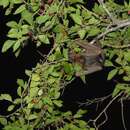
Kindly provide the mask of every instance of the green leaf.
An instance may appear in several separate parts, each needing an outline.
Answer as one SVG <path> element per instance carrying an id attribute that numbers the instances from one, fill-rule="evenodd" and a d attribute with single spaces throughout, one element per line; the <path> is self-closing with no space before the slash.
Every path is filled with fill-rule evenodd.
<path id="1" fill-rule="evenodd" d="M 95 128 L 90 128 L 90 130 L 95 130 Z"/>
<path id="2" fill-rule="evenodd" d="M 107 79 L 108 80 L 110 80 L 117 74 L 118 70 L 119 69 L 113 69 L 113 70 L 109 72 Z"/>
<path id="3" fill-rule="evenodd" d="M 13 28 L 11 29 L 10 29 L 7 36 L 11 38 L 17 38 L 18 39 L 22 36 L 19 31 L 18 28 Z"/>
<path id="4" fill-rule="evenodd" d="M 61 93 L 60 92 L 56 92 L 54 96 L 55 99 L 58 99 L 59 98 Z"/>
<path id="5" fill-rule="evenodd" d="M 16 104 L 20 104 L 22 101 L 22 99 L 20 98 L 18 98 L 14 100 L 13 103 Z"/>
<path id="6" fill-rule="evenodd" d="M 100 29 L 96 27 L 93 28 L 92 27 L 90 31 L 88 31 L 88 35 L 86 36 L 94 36 L 100 33 Z"/>
<path id="7" fill-rule="evenodd" d="M 24 86 L 24 81 L 21 79 L 17 79 L 17 84 L 20 86 Z"/>
<path id="8" fill-rule="evenodd" d="M 56 3 L 53 4 L 49 7 L 51 8 L 48 8 L 47 12 L 48 14 L 52 14 L 58 11 L 58 9 L 60 9 Z"/>
<path id="9" fill-rule="evenodd" d="M 130 82 L 130 76 L 123 76 L 123 80 L 128 82 L 129 80 Z"/>
<path id="10" fill-rule="evenodd" d="M 121 90 L 125 89 L 125 88 L 124 84 L 117 84 L 112 94 L 112 97 L 115 97 Z"/>
<path id="11" fill-rule="evenodd" d="M 6 15 L 7 15 L 11 14 L 12 8 L 11 9 L 10 7 L 6 9 L 5 14 Z"/>
<path id="12" fill-rule="evenodd" d="M 130 61 L 130 51 L 126 51 L 128 52 L 124 52 L 124 59 L 128 61 L 129 63 Z"/>
<path id="13" fill-rule="evenodd" d="M 9 0 L 0 0 L 0 6 L 3 6 L 4 8 L 8 6 L 9 4 Z"/>
<path id="14" fill-rule="evenodd" d="M 12 0 L 14 4 L 18 4 L 23 3 L 23 0 Z"/>
<path id="15" fill-rule="evenodd" d="M 52 83 L 56 82 L 56 78 L 52 77 L 48 79 L 48 83 L 50 84 L 54 84 Z"/>
<path id="16" fill-rule="evenodd" d="M 63 52 L 63 56 L 64 56 L 67 61 L 68 59 L 68 49 L 65 49 L 64 47 Z"/>
<path id="17" fill-rule="evenodd" d="M 41 42 L 47 44 L 49 44 L 50 43 L 48 38 L 47 35 L 46 35 L 42 34 L 44 35 L 39 35 L 38 37 Z"/>
<path id="18" fill-rule="evenodd" d="M 110 60 L 106 60 L 104 66 L 109 67 L 114 66 L 112 62 Z"/>
<path id="19" fill-rule="evenodd" d="M 18 57 L 21 51 L 21 49 L 19 49 L 15 52 L 15 56 Z"/>
<path id="20" fill-rule="evenodd" d="M 56 106 L 61 107 L 62 107 L 62 101 L 58 100 L 54 100 L 53 102 Z"/>
<path id="21" fill-rule="evenodd" d="M 55 71 L 54 70 L 51 74 L 51 76 L 58 77 L 60 76 L 60 73 Z"/>
<path id="22" fill-rule="evenodd" d="M 29 115 L 29 116 L 28 120 L 32 120 L 38 118 L 38 116 L 34 114 L 33 114 Z"/>
<path id="23" fill-rule="evenodd" d="M 118 75 L 119 74 L 120 75 L 124 73 L 124 69 L 119 69 Z"/>
<path id="24" fill-rule="evenodd" d="M 15 52 L 20 46 L 21 44 L 19 39 L 13 46 L 13 52 Z"/>
<path id="25" fill-rule="evenodd" d="M 30 86 L 30 88 L 33 88 L 34 86 L 34 88 L 38 86 L 39 84 L 39 82 L 35 81 L 31 81 Z"/>
<path id="26" fill-rule="evenodd" d="M 8 94 L 1 94 L 0 96 L 0 100 L 6 100 L 12 102 L 12 97 Z"/>
<path id="27" fill-rule="evenodd" d="M 74 118 L 78 118 L 83 117 L 81 116 L 87 112 L 86 110 L 80 110 L 82 109 L 78 110 L 78 111 L 74 116 Z"/>
<path id="28" fill-rule="evenodd" d="M 31 70 L 27 70 L 26 68 L 25 73 L 27 76 L 31 76 L 32 72 Z"/>
<path id="29" fill-rule="evenodd" d="M 82 29 L 78 31 L 78 33 L 81 39 L 83 39 L 84 38 L 86 34 L 86 30 L 84 29 Z"/>
<path id="30" fill-rule="evenodd" d="M 129 75 L 130 75 L 130 66 L 124 66 L 123 68 L 125 72 Z"/>
<path id="31" fill-rule="evenodd" d="M 18 14 L 22 12 L 26 9 L 25 6 L 25 4 L 22 5 L 16 9 L 16 12 L 15 10 L 14 14 Z"/>
<path id="32" fill-rule="evenodd" d="M 67 2 L 74 3 L 84 3 L 84 1 L 82 0 L 66 0 Z"/>
<path id="33" fill-rule="evenodd" d="M 34 97 L 38 95 L 38 92 L 39 88 L 37 87 L 32 87 L 33 83 L 31 81 L 30 90 L 30 97 Z"/>
<path id="34" fill-rule="evenodd" d="M 7 110 L 10 111 L 12 111 L 15 107 L 15 105 L 10 105 Z"/>
<path id="35" fill-rule="evenodd" d="M 16 21 L 10 21 L 6 23 L 7 26 L 12 28 L 16 28 L 18 24 L 17 23 Z"/>
<path id="36" fill-rule="evenodd" d="M 101 22 L 97 19 L 93 17 L 92 16 L 90 20 L 89 18 L 88 24 L 90 24 L 93 25 L 91 24 L 97 25 Z M 93 29 L 92 27 L 91 29 Z"/>
<path id="37" fill-rule="evenodd" d="M 70 74 L 72 74 L 74 71 L 72 64 L 64 62 L 66 63 L 63 64 L 65 72 L 65 73 Z"/>
<path id="38" fill-rule="evenodd" d="M 42 104 L 47 104 L 52 105 L 52 100 L 48 97 L 44 97 L 42 101 L 44 103 Z"/>
<path id="39" fill-rule="evenodd" d="M 25 9 L 22 13 L 22 17 L 25 21 L 31 25 L 33 24 L 33 14 L 26 10 Z"/>
<path id="40" fill-rule="evenodd" d="M 5 118 L 0 117 L 0 123 L 5 126 L 7 125 L 7 119 Z"/>
<path id="41" fill-rule="evenodd" d="M 20 85 L 17 90 L 18 97 L 19 95 L 21 98 L 22 93 L 22 89 Z"/>
<path id="42" fill-rule="evenodd" d="M 76 24 L 82 25 L 82 17 L 78 14 L 72 14 L 70 15 L 72 19 L 73 19 Z"/>
<path id="43" fill-rule="evenodd" d="M 87 10 L 82 10 L 82 15 L 84 18 L 85 19 L 90 19 L 92 15 L 91 11 Z"/>
<path id="44" fill-rule="evenodd" d="M 16 41 L 14 40 L 9 40 L 5 41 L 5 42 L 2 48 L 2 52 L 6 52 L 7 50 L 13 46 Z"/>
<path id="45" fill-rule="evenodd" d="M 36 18 L 36 22 L 39 24 L 43 24 L 44 23 L 51 18 L 50 17 L 49 15 L 42 15 L 44 16 L 39 16 Z"/>
<path id="46" fill-rule="evenodd" d="M 25 24 L 26 25 L 24 25 L 20 28 L 22 28 L 22 34 L 24 35 L 28 33 L 29 31 L 29 26 Z M 24 39 L 25 41 L 25 38 Z"/>
<path id="47" fill-rule="evenodd" d="M 38 95 L 41 96 L 43 93 L 43 89 L 41 89 L 38 91 Z"/>
<path id="48" fill-rule="evenodd" d="M 93 11 L 99 15 L 103 15 L 105 12 L 103 8 L 102 9 L 102 5 L 97 4 L 96 2 L 94 5 Z"/>
<path id="49" fill-rule="evenodd" d="M 33 74 L 32 77 L 32 81 L 40 81 L 40 76 L 37 74 Z"/>
<path id="50" fill-rule="evenodd" d="M 70 111 L 68 111 L 64 113 L 63 114 L 64 117 L 68 117 L 72 115 L 72 112 Z"/>

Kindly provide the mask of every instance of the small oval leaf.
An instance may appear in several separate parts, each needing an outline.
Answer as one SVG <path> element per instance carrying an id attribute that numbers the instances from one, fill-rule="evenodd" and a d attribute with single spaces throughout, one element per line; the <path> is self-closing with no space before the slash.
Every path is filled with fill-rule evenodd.
<path id="1" fill-rule="evenodd" d="M 14 40 L 9 40 L 5 41 L 5 42 L 2 48 L 2 52 L 6 52 L 9 48 L 11 48 L 16 41 Z"/>
<path id="2" fill-rule="evenodd" d="M 118 70 L 119 69 L 113 69 L 113 70 L 109 72 L 107 79 L 108 80 L 110 80 L 117 74 Z"/>

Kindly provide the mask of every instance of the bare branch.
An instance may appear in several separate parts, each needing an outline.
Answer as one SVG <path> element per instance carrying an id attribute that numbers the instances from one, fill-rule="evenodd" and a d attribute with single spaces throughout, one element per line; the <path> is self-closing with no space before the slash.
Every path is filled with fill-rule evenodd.
<path id="1" fill-rule="evenodd" d="M 129 48 L 130 46 L 130 44 L 126 45 L 118 46 L 108 44 L 104 46 L 106 46 L 112 48 L 118 49 Z"/>
<path id="2" fill-rule="evenodd" d="M 92 99 L 94 100 L 88 99 L 87 100 L 87 101 L 83 103 L 79 102 L 77 103 L 81 106 L 83 106 L 83 105 L 87 106 L 97 103 L 102 102 L 110 97 L 112 94 L 110 94 L 108 95 L 103 97 Z"/>
<path id="3" fill-rule="evenodd" d="M 122 121 L 124 129 L 125 130 L 127 130 L 125 122 L 124 113 L 124 108 L 123 99 L 122 97 L 120 101 L 121 105 L 121 113 Z"/>
<path id="4" fill-rule="evenodd" d="M 130 21 L 129 20 L 125 21 L 127 20 L 124 21 L 119 23 L 116 27 L 112 27 L 107 30 L 104 32 L 100 34 L 90 42 L 90 44 L 94 44 L 95 42 L 108 34 L 108 33 L 113 32 L 121 28 L 125 27 L 130 26 Z M 114 25 L 113 24 L 113 26 L 114 26 Z"/>
<path id="5" fill-rule="evenodd" d="M 104 112 L 105 118 L 105 120 L 96 127 L 99 128 L 104 124 L 107 122 L 108 118 L 107 114 L 108 113 Z"/>
<path id="6" fill-rule="evenodd" d="M 109 11 L 106 6 L 104 2 L 102 1 L 104 0 L 98 0 L 99 3 L 108 15 L 114 24 L 115 22 L 116 24 L 116 20 Z"/>
<path id="7" fill-rule="evenodd" d="M 93 124 L 96 130 L 98 130 L 98 128 L 101 124 L 102 126 L 102 122 L 97 128 L 96 123 L 97 121 L 104 113 L 105 115 L 107 110 L 115 100 L 120 96 L 121 96 L 122 92 L 121 92 L 113 98 L 101 112 L 94 120 L 89 120 L 89 122 L 93 122 Z M 104 121 L 103 120 L 103 122 L 104 122 Z"/>

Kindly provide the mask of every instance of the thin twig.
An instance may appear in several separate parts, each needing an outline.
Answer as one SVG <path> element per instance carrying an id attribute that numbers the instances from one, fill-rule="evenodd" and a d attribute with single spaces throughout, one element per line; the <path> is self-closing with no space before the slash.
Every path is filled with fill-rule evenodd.
<path id="1" fill-rule="evenodd" d="M 104 0 L 98 0 L 99 3 L 108 15 L 114 24 L 115 22 L 116 24 L 116 21 L 112 15 L 107 8 L 104 2 L 102 1 Z"/>
<path id="2" fill-rule="evenodd" d="M 114 97 L 103 110 L 96 118 L 95 121 L 97 121 L 102 115 L 109 107 L 119 96 L 121 96 L 122 93 L 120 93 Z"/>
<path id="3" fill-rule="evenodd" d="M 82 103 L 80 102 L 77 103 L 81 106 L 86 105 L 84 106 L 88 106 L 96 103 L 102 102 L 110 97 L 112 94 L 110 94 L 108 95 L 103 97 L 92 99 L 94 100 L 89 99 L 91 100 L 87 99 L 87 102 Z"/>
<path id="4" fill-rule="evenodd" d="M 108 118 L 107 114 L 108 113 L 104 112 L 105 118 L 105 120 L 96 127 L 99 128 L 104 124 L 107 122 Z"/>
<path id="5" fill-rule="evenodd" d="M 121 105 L 121 113 L 122 121 L 124 129 L 125 130 L 127 130 L 125 122 L 124 113 L 124 108 L 123 99 L 122 97 L 120 101 Z"/>
<path id="6" fill-rule="evenodd" d="M 130 46 L 130 44 L 126 45 L 114 46 L 116 45 L 105 44 L 107 45 L 103 45 L 111 48 L 120 49 L 129 48 Z"/>
<path id="7" fill-rule="evenodd" d="M 100 39 L 106 35 L 111 32 L 113 32 L 121 28 L 128 26 L 130 26 L 130 21 L 123 21 L 125 22 L 119 22 L 121 23 L 116 26 L 117 27 L 112 27 L 107 30 L 104 32 L 100 34 L 90 42 L 90 44 L 94 44 L 96 41 Z"/>
<path id="8" fill-rule="evenodd" d="M 98 127 L 96 125 L 97 120 L 104 114 L 105 114 L 107 110 L 116 99 L 120 96 L 121 96 L 122 92 L 121 92 L 113 98 L 107 105 L 101 112 L 94 120 L 90 120 L 87 122 L 93 122 L 93 124 L 96 130 L 98 130 Z"/>

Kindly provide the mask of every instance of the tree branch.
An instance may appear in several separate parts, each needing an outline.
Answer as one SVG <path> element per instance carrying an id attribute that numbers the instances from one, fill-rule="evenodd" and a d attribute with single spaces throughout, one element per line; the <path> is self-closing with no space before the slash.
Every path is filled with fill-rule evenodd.
<path id="1" fill-rule="evenodd" d="M 107 30 L 104 32 L 100 34 L 90 42 L 90 44 L 94 44 L 95 42 L 108 34 L 108 33 L 113 32 L 121 28 L 128 26 L 130 26 L 130 21 L 128 20 L 124 20 L 126 21 L 121 21 L 116 27 L 112 27 Z M 113 24 L 113 26 L 114 26 L 114 25 Z"/>

